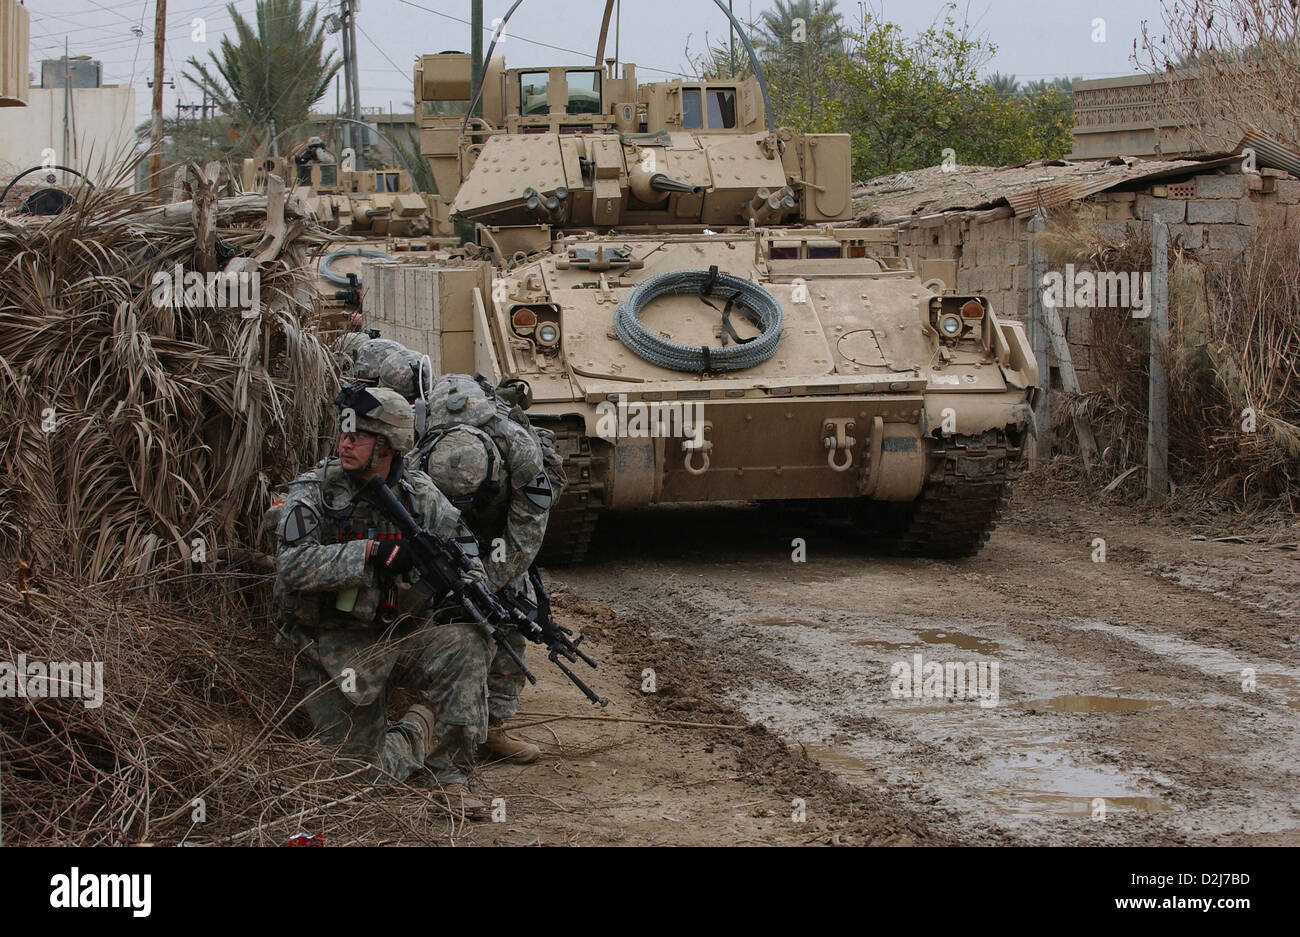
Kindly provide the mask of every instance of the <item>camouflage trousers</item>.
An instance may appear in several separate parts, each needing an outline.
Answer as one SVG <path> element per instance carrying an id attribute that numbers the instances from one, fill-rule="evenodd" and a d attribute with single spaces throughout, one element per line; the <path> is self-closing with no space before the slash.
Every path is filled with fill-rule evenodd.
<path id="1" fill-rule="evenodd" d="M 315 739 L 327 745 L 339 747 L 339 755 L 369 762 L 397 780 L 404 780 L 424 765 L 441 785 L 465 781 L 473 770 L 476 747 L 487 739 L 487 674 L 494 645 L 480 626 L 463 623 L 425 624 L 398 641 L 390 672 L 380 675 L 383 686 L 369 703 L 359 704 L 349 699 L 313 654 L 300 654 L 295 661 L 295 676 L 307 695 L 304 705 L 313 722 Z M 412 691 L 435 713 L 434 745 L 425 752 L 422 738 L 403 727 L 387 726 L 388 689 L 398 685 Z"/>
<path id="2" fill-rule="evenodd" d="M 487 676 L 488 696 L 488 711 L 492 721 L 512 718 L 518 710 L 520 693 L 526 681 L 523 671 L 503 649 L 497 647 Z M 521 659 L 525 661 L 526 639 L 516 631 L 511 631 L 506 639 Z"/>

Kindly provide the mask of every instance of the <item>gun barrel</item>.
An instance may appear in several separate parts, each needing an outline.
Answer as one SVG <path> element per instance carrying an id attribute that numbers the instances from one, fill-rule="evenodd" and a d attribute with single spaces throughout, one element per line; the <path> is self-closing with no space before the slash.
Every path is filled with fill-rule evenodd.
<path id="1" fill-rule="evenodd" d="M 676 192 L 697 195 L 701 193 L 701 188 L 687 183 L 671 179 L 666 174 L 660 173 L 650 175 L 649 184 L 651 189 L 661 192 Z"/>
<path id="2" fill-rule="evenodd" d="M 574 685 L 578 687 L 591 702 L 599 705 L 603 708 L 608 705 L 609 700 L 598 695 L 573 672 L 560 661 L 557 650 L 552 649 L 549 658 L 564 674 Z"/>

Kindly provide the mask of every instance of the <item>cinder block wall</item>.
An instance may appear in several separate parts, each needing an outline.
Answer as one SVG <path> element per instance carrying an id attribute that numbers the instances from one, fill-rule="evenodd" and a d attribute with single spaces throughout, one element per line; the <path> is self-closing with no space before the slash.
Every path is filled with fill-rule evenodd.
<path id="1" fill-rule="evenodd" d="M 1280 170 L 1264 169 L 1257 173 L 1206 173 L 1178 183 L 1154 183 L 1133 191 L 1106 191 L 1085 200 L 1105 212 L 1100 227 L 1110 237 L 1122 240 L 1128 227 L 1149 223 L 1154 215 L 1170 225 L 1170 239 L 1206 264 L 1224 263 L 1239 255 L 1252 241 L 1257 227 L 1270 217 L 1281 217 L 1300 232 L 1300 180 Z M 957 292 L 986 295 L 999 316 L 1024 321 L 1028 307 L 1028 216 L 1011 216 L 1009 208 L 986 213 L 954 213 L 928 218 L 897 227 L 900 252 L 918 259 L 957 260 L 958 267 Z M 1061 309 L 1062 322 L 1083 390 L 1095 389 L 1091 373 L 1090 323 L 1087 310 Z"/>

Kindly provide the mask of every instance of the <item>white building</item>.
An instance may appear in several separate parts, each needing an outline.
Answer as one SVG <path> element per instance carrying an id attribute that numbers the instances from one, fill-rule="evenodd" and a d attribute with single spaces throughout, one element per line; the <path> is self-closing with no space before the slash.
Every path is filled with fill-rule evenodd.
<path id="1" fill-rule="evenodd" d="M 26 106 L 0 108 L 0 187 L 22 170 L 44 163 L 66 166 L 84 173 L 94 182 L 101 183 L 113 177 L 124 159 L 130 158 L 137 146 L 134 132 L 135 92 L 131 86 L 62 87 L 29 87 Z M 24 184 L 40 184 L 40 177 L 34 174 L 23 180 Z M 98 63 L 86 63 L 95 67 L 85 73 L 99 75 Z M 43 75 L 59 70 L 43 68 Z M 75 73 L 72 84 L 77 84 L 78 78 Z"/>

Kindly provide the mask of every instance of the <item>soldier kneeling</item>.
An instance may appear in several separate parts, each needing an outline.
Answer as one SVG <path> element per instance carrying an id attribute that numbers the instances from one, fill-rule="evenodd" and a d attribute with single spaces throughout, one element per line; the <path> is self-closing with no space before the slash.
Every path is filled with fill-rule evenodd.
<path id="1" fill-rule="evenodd" d="M 425 765 L 442 787 L 460 798 L 465 808 L 483 809 L 481 803 L 464 798 L 465 786 L 474 767 L 476 747 L 487 739 L 488 708 L 485 688 L 494 648 L 490 635 L 449 601 L 417 599 L 411 553 L 393 524 L 359 493 L 366 481 L 377 474 L 418 522 L 436 536 L 456 539 L 472 553 L 474 541 L 459 514 L 424 473 L 407 467 L 402 456 L 414 447 L 412 407 L 394 390 L 348 385 L 335 401 L 340 407 L 338 457 L 293 480 L 279 515 L 275 594 L 284 615 L 284 635 L 298 651 L 294 675 L 308 694 L 303 705 L 313 721 L 316 739 L 341 748 L 341 754 L 370 762 L 400 781 Z M 389 688 L 395 682 L 410 688 L 423 700 L 390 729 L 385 722 Z M 485 571 L 475 556 L 469 576 L 483 580 Z"/>

